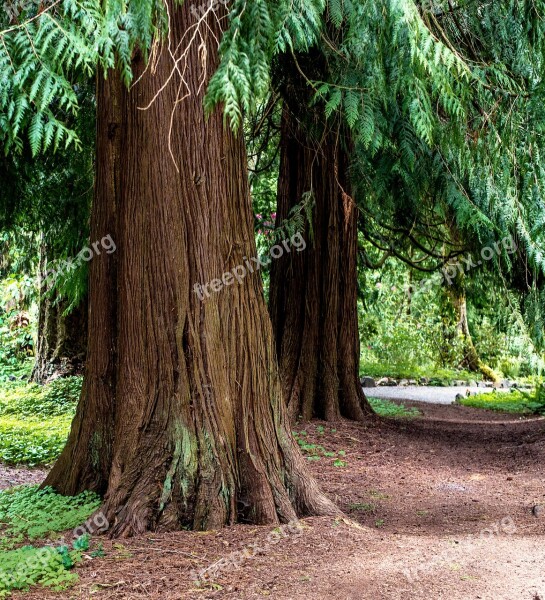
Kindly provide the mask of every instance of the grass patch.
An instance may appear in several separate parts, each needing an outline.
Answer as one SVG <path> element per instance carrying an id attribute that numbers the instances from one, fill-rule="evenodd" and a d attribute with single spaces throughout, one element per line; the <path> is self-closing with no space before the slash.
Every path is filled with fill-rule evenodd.
<path id="1" fill-rule="evenodd" d="M 351 511 L 360 511 L 364 512 L 373 513 L 377 510 L 374 504 L 370 503 L 354 503 L 349 505 L 350 512 Z"/>
<path id="2" fill-rule="evenodd" d="M 533 394 L 517 390 L 512 390 L 508 393 L 485 393 L 467 397 L 460 401 L 462 405 L 481 409 L 497 411 L 516 414 L 538 414 L 545 415 L 545 392 L 542 386 L 538 386 Z"/>
<path id="3" fill-rule="evenodd" d="M 373 409 L 379 416 L 388 417 L 415 418 L 421 414 L 419 410 L 415 408 L 407 408 L 402 404 L 398 404 L 390 400 L 368 397 L 368 401 Z"/>
<path id="4" fill-rule="evenodd" d="M 51 463 L 58 457 L 65 444 L 81 388 L 81 377 L 71 377 L 57 380 L 45 386 L 20 382 L 4 382 L 0 384 L 0 461 L 9 464 L 23 464 L 34 466 Z"/>

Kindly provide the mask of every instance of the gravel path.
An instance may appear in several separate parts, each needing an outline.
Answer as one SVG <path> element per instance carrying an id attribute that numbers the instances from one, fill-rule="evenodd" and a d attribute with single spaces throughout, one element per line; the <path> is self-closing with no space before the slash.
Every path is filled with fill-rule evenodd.
<path id="1" fill-rule="evenodd" d="M 404 400 L 417 401 L 435 404 L 449 404 L 453 403 L 457 394 L 465 395 L 468 388 L 472 394 L 491 392 L 491 388 L 454 386 L 446 387 L 424 386 L 378 386 L 373 388 L 364 388 L 365 395 L 372 397 L 394 400 Z M 497 389 L 497 393 L 501 393 L 508 392 L 508 389 Z"/>

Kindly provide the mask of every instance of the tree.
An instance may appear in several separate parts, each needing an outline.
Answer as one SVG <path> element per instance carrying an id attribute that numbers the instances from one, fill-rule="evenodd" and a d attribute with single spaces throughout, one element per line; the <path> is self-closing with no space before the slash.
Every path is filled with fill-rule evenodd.
<path id="1" fill-rule="evenodd" d="M 305 201 L 312 216 L 306 226 L 307 249 L 300 253 L 286 253 L 273 264 L 271 272 L 270 305 L 284 395 L 292 420 L 300 415 L 306 420 L 316 417 L 328 420 L 338 420 L 341 416 L 358 421 L 370 420 L 373 412 L 365 397 L 359 379 L 359 338 L 357 308 L 357 230 L 358 210 L 351 193 L 347 144 L 350 138 L 338 122 L 327 123 L 322 109 L 318 108 L 306 115 L 305 100 L 301 101 L 301 78 L 296 76 L 285 85 L 280 147 L 280 169 L 278 185 L 277 226 L 280 230 L 295 208 Z"/>
<path id="2" fill-rule="evenodd" d="M 209 528 L 241 520 L 259 523 L 287 521 L 300 514 L 334 514 L 335 506 L 319 492 L 290 433 L 283 403 L 271 327 L 258 274 L 249 270 L 241 284 L 224 275 L 255 254 L 243 140 L 222 127 L 222 116 L 216 109 L 205 122 L 202 105 L 207 79 L 217 65 L 217 39 L 221 34 L 215 15 L 196 25 L 187 2 L 180 9 L 169 3 L 169 37 L 148 67 L 141 51 L 131 61 L 136 83 L 126 91 L 117 72 L 98 82 L 97 175 L 91 223 L 91 238 L 111 234 L 119 251 L 96 258 L 90 265 L 89 356 L 82 395 L 67 446 L 45 482 L 68 495 L 89 488 L 105 494 L 104 510 L 114 535 L 125 535 L 150 529 Z M 209 282 L 223 289 L 200 300 L 194 286 Z"/>

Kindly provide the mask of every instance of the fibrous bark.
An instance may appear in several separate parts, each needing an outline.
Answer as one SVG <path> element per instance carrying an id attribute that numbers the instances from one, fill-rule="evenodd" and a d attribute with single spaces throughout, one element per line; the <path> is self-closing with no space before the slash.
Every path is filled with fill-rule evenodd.
<path id="1" fill-rule="evenodd" d="M 270 523 L 290 520 L 299 515 L 336 513 L 335 507 L 317 488 L 293 439 L 283 404 L 271 327 L 258 272 L 248 272 L 242 282 L 225 283 L 219 291 L 201 299 L 193 287 L 220 277 L 256 254 L 243 139 L 224 129 L 219 110 L 205 120 L 203 112 L 203 60 L 210 75 L 217 59 L 218 21 L 213 16 L 202 31 L 205 45 L 190 45 L 184 88 L 176 76 L 149 104 L 171 73 L 173 63 L 165 47 L 147 71 L 141 56 L 134 56 L 135 84 L 128 92 L 114 73 L 98 84 L 97 179 L 91 226 L 92 240 L 111 234 L 118 252 L 93 259 L 90 272 L 89 355 L 83 392 L 66 449 L 45 482 L 68 495 L 90 488 L 106 494 L 103 510 L 114 535 L 127 535 L 151 529 L 213 528 L 239 521 Z M 178 42 L 193 23 L 190 2 L 177 9 L 169 2 L 171 18 L 171 49 L 184 50 Z"/>
<path id="2" fill-rule="evenodd" d="M 292 419 L 302 416 L 304 420 L 316 417 L 336 421 L 340 416 L 359 421 L 372 420 L 373 414 L 359 382 L 359 340 L 357 306 L 357 208 L 350 192 L 349 169 L 346 142 L 342 127 L 326 123 L 318 108 L 312 113 L 301 111 L 297 104 L 286 99 L 282 118 L 280 171 L 278 189 L 277 224 L 281 228 L 293 208 L 309 196 L 313 202 L 312 218 L 304 234 L 307 244 L 306 251 L 286 253 L 273 263 L 271 275 L 270 310 L 274 328 L 283 390 Z M 309 120 L 309 113 L 315 116 L 314 123 Z"/>

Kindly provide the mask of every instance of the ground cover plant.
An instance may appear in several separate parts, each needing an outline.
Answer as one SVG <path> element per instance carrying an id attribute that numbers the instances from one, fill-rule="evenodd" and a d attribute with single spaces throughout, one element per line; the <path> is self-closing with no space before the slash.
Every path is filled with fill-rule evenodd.
<path id="1" fill-rule="evenodd" d="M 418 409 L 413 407 L 409 408 L 405 407 L 402 403 L 397 403 L 389 400 L 370 397 L 367 397 L 374 411 L 380 416 L 387 417 L 410 418 L 418 417 L 421 413 Z"/>
<path id="2" fill-rule="evenodd" d="M 37 384 L 18 381 L 0 382 L 0 461 L 9 464 L 25 464 L 31 466 L 49 464 L 56 459 L 64 447 L 81 387 L 81 377 L 73 377 L 56 380 L 44 386 Z"/>
<path id="3" fill-rule="evenodd" d="M 530 414 L 545 415 L 545 389 L 543 384 L 538 384 L 535 390 L 531 392 L 515 389 L 511 389 L 509 393 L 503 393 L 491 392 L 480 394 L 472 395 L 461 400 L 462 405 L 481 409 L 511 413 L 520 414 Z"/>
<path id="4" fill-rule="evenodd" d="M 51 488 L 40 489 L 36 486 L 27 486 L 0 491 L 0 598 L 8 597 L 15 590 L 26 590 L 35 585 L 47 586 L 60 591 L 76 580 L 78 575 L 71 570 L 82 560 L 83 553 L 90 549 L 90 536 L 87 532 L 80 535 L 71 534 L 73 530 L 82 526 L 100 505 L 100 498 L 94 493 L 84 493 L 74 497 L 67 497 L 56 494 Z M 67 540 L 59 534 L 71 529 Z"/>

